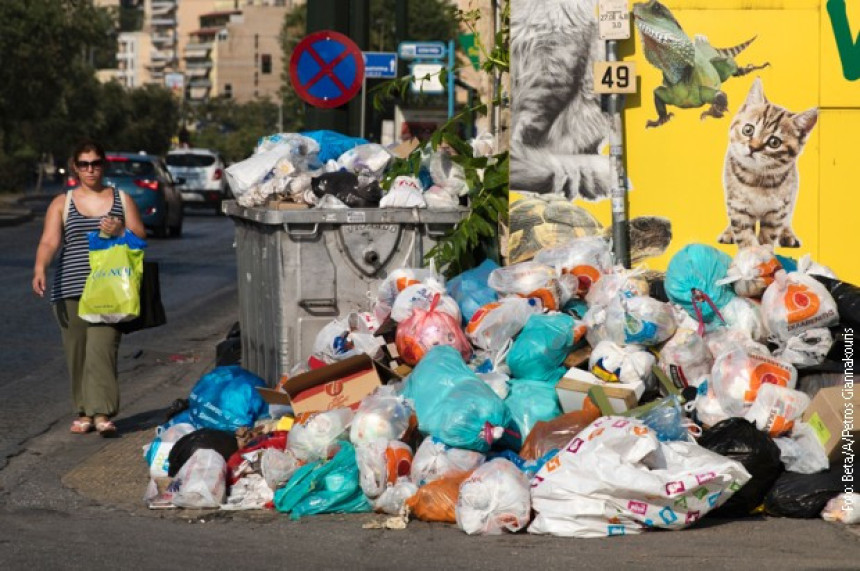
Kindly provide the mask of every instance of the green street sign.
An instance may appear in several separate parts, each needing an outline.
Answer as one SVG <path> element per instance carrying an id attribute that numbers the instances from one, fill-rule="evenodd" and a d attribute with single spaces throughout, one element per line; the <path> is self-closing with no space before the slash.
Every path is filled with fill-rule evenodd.
<path id="1" fill-rule="evenodd" d="M 466 53 L 470 60 L 473 67 L 476 71 L 480 69 L 480 51 L 476 44 L 474 32 L 467 34 L 463 34 L 459 35 L 459 43 L 462 50 Z"/>

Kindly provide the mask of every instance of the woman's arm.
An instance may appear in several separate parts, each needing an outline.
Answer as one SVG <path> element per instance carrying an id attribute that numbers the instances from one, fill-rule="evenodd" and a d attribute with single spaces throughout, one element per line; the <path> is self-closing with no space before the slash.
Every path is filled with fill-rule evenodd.
<path id="1" fill-rule="evenodd" d="M 37 295 L 43 298 L 46 290 L 46 273 L 48 267 L 60 246 L 63 232 L 62 213 L 65 206 L 66 197 L 64 193 L 54 198 L 50 204 L 46 214 L 43 231 L 41 236 L 36 255 L 32 288 Z"/>

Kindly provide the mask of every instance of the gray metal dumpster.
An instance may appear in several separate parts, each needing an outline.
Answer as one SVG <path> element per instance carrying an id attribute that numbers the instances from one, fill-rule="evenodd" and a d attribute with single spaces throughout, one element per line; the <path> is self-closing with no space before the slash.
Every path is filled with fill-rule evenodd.
<path id="1" fill-rule="evenodd" d="M 235 222 L 238 286 L 243 366 L 273 384 L 296 364 L 304 362 L 311 353 L 316 335 L 330 320 L 350 312 L 371 310 L 380 282 L 393 270 L 405 267 L 421 267 L 424 256 L 438 240 L 468 215 L 468 208 L 452 210 L 400 209 L 324 209 L 278 210 L 240 207 L 234 200 L 224 203 L 224 210 Z"/>

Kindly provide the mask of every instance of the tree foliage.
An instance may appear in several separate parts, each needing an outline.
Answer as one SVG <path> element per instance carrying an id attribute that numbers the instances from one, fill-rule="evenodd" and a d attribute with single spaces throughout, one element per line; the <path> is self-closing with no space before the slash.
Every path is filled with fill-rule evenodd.
<path id="1" fill-rule="evenodd" d="M 228 162 L 242 161 L 251 154 L 260 137 L 276 132 L 277 128 L 278 109 L 276 104 L 268 100 L 261 100 L 240 104 L 230 99 L 215 99 L 197 108 L 194 112 L 197 129 L 192 135 L 192 146 L 218 149 Z"/>

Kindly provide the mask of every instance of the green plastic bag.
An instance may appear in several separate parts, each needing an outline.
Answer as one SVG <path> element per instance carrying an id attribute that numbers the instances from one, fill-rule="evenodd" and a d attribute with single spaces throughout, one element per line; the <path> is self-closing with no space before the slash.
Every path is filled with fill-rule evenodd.
<path id="1" fill-rule="evenodd" d="M 290 518 L 295 520 L 305 515 L 329 513 L 361 513 L 371 511 L 372 505 L 361 489 L 359 482 L 359 472 L 353 447 L 348 441 L 338 441 L 340 449 L 332 459 L 324 463 L 318 461 L 307 464 L 294 473 L 285 486 L 274 493 L 274 507 L 281 512 L 290 513 Z"/>
<path id="2" fill-rule="evenodd" d="M 117 323 L 133 319 L 140 314 L 140 286 L 142 275 L 144 249 L 147 243 L 127 230 L 123 236 L 117 237 L 101 238 L 98 231 L 88 233 L 90 273 L 87 278 L 82 296 L 79 303 L 78 314 L 82 319 L 91 323 Z"/>

